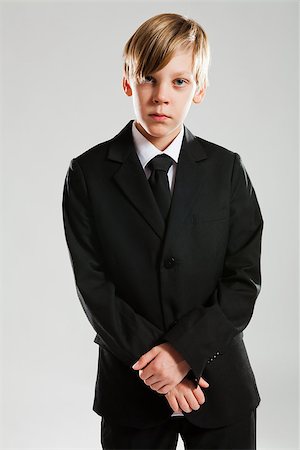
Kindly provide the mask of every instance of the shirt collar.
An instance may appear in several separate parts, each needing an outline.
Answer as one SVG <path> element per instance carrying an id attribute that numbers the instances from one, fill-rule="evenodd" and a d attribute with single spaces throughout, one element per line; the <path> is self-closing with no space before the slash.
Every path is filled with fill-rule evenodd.
<path id="1" fill-rule="evenodd" d="M 179 134 L 175 138 L 163 152 L 156 147 L 147 139 L 143 136 L 141 132 L 137 129 L 135 125 L 135 121 L 133 121 L 132 126 L 132 131 L 133 139 L 137 154 L 144 170 L 148 162 L 153 158 L 158 155 L 165 154 L 169 155 L 177 164 L 182 143 L 184 132 L 184 128 L 182 124 Z"/>

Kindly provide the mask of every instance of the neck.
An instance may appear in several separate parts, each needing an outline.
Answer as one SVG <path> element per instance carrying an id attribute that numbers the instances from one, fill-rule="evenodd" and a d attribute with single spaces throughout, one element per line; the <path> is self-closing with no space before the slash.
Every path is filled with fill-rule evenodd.
<path id="1" fill-rule="evenodd" d="M 134 123 L 135 126 L 142 135 L 149 141 L 158 149 L 163 152 L 171 143 L 178 135 L 180 132 L 180 127 L 176 129 L 170 134 L 165 136 L 159 137 L 153 136 L 146 132 L 144 128 L 136 121 Z"/>

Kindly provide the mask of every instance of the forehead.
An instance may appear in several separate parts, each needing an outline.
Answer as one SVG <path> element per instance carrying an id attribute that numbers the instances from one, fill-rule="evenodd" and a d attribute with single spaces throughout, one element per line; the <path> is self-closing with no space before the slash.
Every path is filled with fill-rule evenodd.
<path id="1" fill-rule="evenodd" d="M 176 50 L 169 62 L 160 71 L 154 72 L 158 74 L 163 73 L 169 73 L 173 76 L 187 76 L 193 74 L 193 58 L 192 49 L 187 50 Z"/>

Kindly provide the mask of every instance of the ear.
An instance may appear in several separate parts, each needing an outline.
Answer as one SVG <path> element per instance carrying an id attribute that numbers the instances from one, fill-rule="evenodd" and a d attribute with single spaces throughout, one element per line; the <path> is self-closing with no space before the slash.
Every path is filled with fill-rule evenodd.
<path id="1" fill-rule="evenodd" d="M 193 98 L 193 102 L 197 104 L 198 103 L 200 103 L 203 99 L 206 93 L 206 89 L 207 87 L 205 83 L 204 83 L 202 87 L 197 87 L 196 91 Z"/>
<path id="2" fill-rule="evenodd" d="M 132 96 L 132 91 L 129 80 L 124 76 L 123 77 L 122 81 L 123 89 L 124 91 L 127 96 Z"/>

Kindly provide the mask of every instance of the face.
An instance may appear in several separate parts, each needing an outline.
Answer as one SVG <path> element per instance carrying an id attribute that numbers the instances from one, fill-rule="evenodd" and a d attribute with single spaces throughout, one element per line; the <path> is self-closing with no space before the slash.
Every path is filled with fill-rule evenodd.
<path id="1" fill-rule="evenodd" d="M 205 88 L 198 89 L 192 72 L 192 49 L 188 50 L 178 50 L 170 61 L 164 68 L 157 72 L 149 74 L 143 83 L 138 83 L 132 80 L 128 81 L 124 76 L 123 81 L 123 89 L 126 94 L 133 97 L 133 103 L 136 119 L 135 124 L 138 130 L 151 142 L 160 150 L 164 150 L 174 139 L 178 134 L 192 103 L 200 103 L 205 94 Z M 164 115 L 159 117 L 155 114 Z"/>

